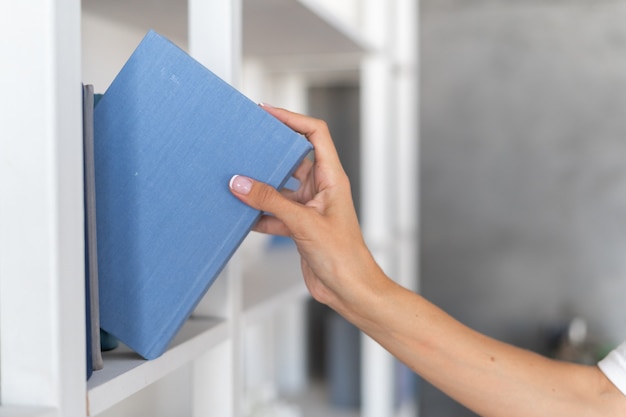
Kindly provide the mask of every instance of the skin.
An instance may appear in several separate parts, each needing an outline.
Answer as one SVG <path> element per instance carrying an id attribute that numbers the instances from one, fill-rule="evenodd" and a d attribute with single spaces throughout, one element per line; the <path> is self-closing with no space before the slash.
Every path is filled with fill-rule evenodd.
<path id="1" fill-rule="evenodd" d="M 289 236 L 294 240 L 301 256 L 302 273 L 308 289 L 314 299 L 331 307 L 379 343 L 418 374 L 459 402 L 482 416 L 531 417 L 626 416 L 626 397 L 595 367 L 556 361 L 493 339 L 470 329 L 421 296 L 398 285 L 384 273 L 374 260 L 364 241 L 351 197 L 350 184 L 339 159 L 327 126 L 323 121 L 264 105 L 266 110 L 294 130 L 304 135 L 315 147 L 315 161 L 305 160 L 294 175 L 302 184 L 297 191 L 279 192 L 265 184 L 243 176 L 234 176 L 230 184 L 233 195 L 249 206 L 274 215 L 263 216 L 255 227 L 258 232 Z"/>

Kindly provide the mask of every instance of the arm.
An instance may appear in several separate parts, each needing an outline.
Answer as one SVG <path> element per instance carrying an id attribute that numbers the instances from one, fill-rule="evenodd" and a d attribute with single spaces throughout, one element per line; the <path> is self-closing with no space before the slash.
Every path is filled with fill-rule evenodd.
<path id="1" fill-rule="evenodd" d="M 484 416 L 618 416 L 625 415 L 626 400 L 595 366 L 584 366 L 551 360 L 531 352 L 489 338 L 466 327 L 418 295 L 390 283 L 387 289 L 372 297 L 370 302 L 374 307 L 354 312 L 350 309 L 349 316 L 351 320 L 412 369 L 443 391 L 477 413 Z M 368 312 L 377 316 L 368 319 Z"/>
<path id="2" fill-rule="evenodd" d="M 301 255 L 302 270 L 306 285 L 314 298 L 334 309 L 374 339 L 417 373 L 461 403 L 483 416 L 626 416 L 626 398 L 606 378 L 597 367 L 577 365 L 554 361 L 487 337 L 466 327 L 420 296 L 398 285 L 384 274 L 371 255 L 363 240 L 351 198 L 349 182 L 340 163 L 325 122 L 267 106 L 266 110 L 295 130 L 305 135 L 315 147 L 315 162 L 305 161 L 295 174 L 302 184 L 299 190 L 279 193 L 266 185 L 238 175 L 230 183 L 235 196 L 248 205 L 275 215 L 262 217 L 256 227 L 257 231 L 292 236 Z"/>

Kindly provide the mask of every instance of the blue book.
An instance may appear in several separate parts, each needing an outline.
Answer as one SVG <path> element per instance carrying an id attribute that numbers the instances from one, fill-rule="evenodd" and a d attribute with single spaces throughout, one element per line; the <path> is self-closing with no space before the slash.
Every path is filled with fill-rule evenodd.
<path id="1" fill-rule="evenodd" d="M 228 188 L 229 179 L 235 174 L 243 174 L 281 188 L 312 148 L 309 142 L 269 114 L 162 36 L 149 31 L 101 98 L 94 111 L 94 119 L 98 266 L 101 328 L 114 336 L 146 359 L 154 359 L 162 354 L 260 216 L 260 212 L 248 207 L 232 196 Z"/>

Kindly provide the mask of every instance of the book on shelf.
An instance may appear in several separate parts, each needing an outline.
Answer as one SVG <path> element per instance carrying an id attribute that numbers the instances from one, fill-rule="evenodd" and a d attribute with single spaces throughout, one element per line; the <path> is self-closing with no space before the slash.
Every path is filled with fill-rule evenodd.
<path id="1" fill-rule="evenodd" d="M 91 376 L 94 370 L 102 369 L 103 363 L 100 346 L 99 306 L 98 287 L 97 249 L 96 226 L 95 185 L 93 116 L 95 97 L 93 86 L 83 84 L 82 88 L 83 96 L 83 162 L 84 206 L 85 269 L 85 297 L 86 311 L 87 379 Z"/>
<path id="2" fill-rule="evenodd" d="M 162 354 L 262 213 L 247 206 L 232 196 L 228 188 L 229 179 L 235 174 L 245 174 L 280 189 L 312 148 L 307 140 L 283 124 L 168 40 L 153 31 L 149 31 L 120 71 L 95 108 L 94 117 L 98 263 L 101 327 L 146 359 L 154 359 Z"/>

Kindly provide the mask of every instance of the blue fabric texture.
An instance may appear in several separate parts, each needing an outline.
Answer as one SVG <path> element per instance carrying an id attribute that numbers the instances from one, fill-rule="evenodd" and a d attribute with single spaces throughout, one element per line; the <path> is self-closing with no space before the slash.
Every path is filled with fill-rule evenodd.
<path id="1" fill-rule="evenodd" d="M 148 360 L 160 356 L 248 233 L 260 214 L 234 198 L 228 189 L 229 179 L 235 174 L 243 174 L 281 188 L 312 148 L 309 142 L 269 114 L 162 36 L 151 30 L 141 42 L 97 104 L 94 114 L 99 282 L 101 327 Z"/>

